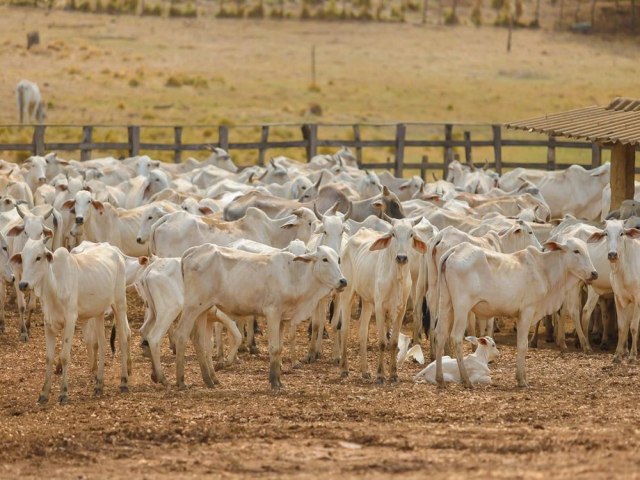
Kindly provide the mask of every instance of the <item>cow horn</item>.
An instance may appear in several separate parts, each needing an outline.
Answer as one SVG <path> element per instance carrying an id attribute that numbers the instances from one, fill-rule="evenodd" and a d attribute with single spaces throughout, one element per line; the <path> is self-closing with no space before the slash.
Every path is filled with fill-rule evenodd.
<path id="1" fill-rule="evenodd" d="M 264 173 L 257 179 L 260 181 L 262 181 L 265 176 L 266 176 L 268 172 L 269 171 L 265 169 Z"/>
<path id="2" fill-rule="evenodd" d="M 321 172 L 319 178 L 314 186 L 314 188 L 316 188 L 317 189 L 320 185 L 323 178 L 324 172 Z"/>
<path id="3" fill-rule="evenodd" d="M 278 167 L 277 166 L 275 162 L 275 159 L 272 157 L 269 162 L 270 164 L 274 169 Z"/>
<path id="4" fill-rule="evenodd" d="M 47 213 L 43 216 L 43 219 L 46 220 L 51 216 L 54 210 L 54 207 L 51 207 Z"/>
<path id="5" fill-rule="evenodd" d="M 432 177 L 434 181 L 435 182 L 439 181 L 438 180 L 434 172 L 431 172 Z"/>
<path id="6" fill-rule="evenodd" d="M 317 209 L 317 205 L 314 201 L 313 206 L 313 211 L 317 218 L 321 221 L 323 221 L 324 217 L 324 215 L 320 213 Z"/>
<path id="7" fill-rule="evenodd" d="M 330 212 L 334 215 L 337 213 L 339 205 L 339 201 L 336 201 L 333 206 L 329 209 L 329 213 Z"/>
<path id="8" fill-rule="evenodd" d="M 249 177 L 247 181 L 247 184 L 252 184 L 255 176 L 255 172 L 252 172 Z"/>
<path id="9" fill-rule="evenodd" d="M 383 186 L 382 196 L 386 197 L 390 195 L 390 192 L 387 186 Z"/>
<path id="10" fill-rule="evenodd" d="M 19 204 L 15 204 L 17 205 L 15 206 L 18 214 L 19 214 L 20 217 L 24 219 L 25 218 L 25 214 L 21 209 Z"/>
<path id="11" fill-rule="evenodd" d="M 353 204 L 350 200 L 349 202 L 348 208 L 347 210 L 343 217 L 343 221 L 344 221 L 348 220 L 351 216 L 352 212 L 352 208 Z"/>
<path id="12" fill-rule="evenodd" d="M 205 149 L 211 152 L 215 151 L 214 150 L 214 147 L 212 145 L 208 144 L 206 146 L 205 144 Z"/>
<path id="13" fill-rule="evenodd" d="M 482 168 L 482 170 L 484 170 L 488 167 L 489 163 L 488 159 L 485 159 L 485 162 Z"/>
<path id="14" fill-rule="evenodd" d="M 303 211 L 299 208 L 292 211 L 291 214 L 297 217 L 301 217 L 303 215 Z"/>
<path id="15" fill-rule="evenodd" d="M 384 212 L 382 214 L 382 219 L 393 225 L 394 219 L 388 215 Z"/>

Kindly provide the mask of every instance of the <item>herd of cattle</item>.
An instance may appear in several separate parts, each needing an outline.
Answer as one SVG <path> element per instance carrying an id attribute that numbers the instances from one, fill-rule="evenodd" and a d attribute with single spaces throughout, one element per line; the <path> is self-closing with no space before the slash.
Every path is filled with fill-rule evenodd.
<path id="1" fill-rule="evenodd" d="M 184 389 L 185 343 L 191 338 L 206 386 L 217 384 L 215 369 L 234 361 L 240 348 L 254 351 L 256 321 L 266 321 L 272 389 L 280 388 L 285 327 L 289 328 L 290 359 L 294 366 L 320 358 L 326 334 L 334 335 L 332 356 L 343 376 L 348 376 L 348 335 L 354 306 L 359 312 L 360 374 L 368 379 L 367 345 L 370 317 L 375 314 L 378 352 L 376 380 L 384 383 L 388 356 L 388 381 L 397 381 L 399 338 L 407 310 L 412 311 L 411 341 L 417 345 L 428 336 L 435 362 L 417 376 L 443 384 L 455 377 L 467 386 L 489 380 L 486 365 L 496 347 L 492 338 L 497 319 L 514 318 L 517 331 L 517 384 L 526 387 L 525 357 L 530 329 L 546 316 L 554 316 L 556 339 L 564 349 L 564 321 L 572 319 L 583 351 L 590 351 L 590 333 L 600 332 L 605 342 L 612 332 L 606 301 L 615 300 L 618 343 L 613 361 L 636 357 L 640 302 L 640 235 L 635 202 L 626 202 L 621 209 L 610 213 L 609 163 L 590 171 L 578 166 L 555 172 L 517 169 L 503 175 L 453 161 L 446 179 L 427 183 L 418 177 L 406 179 L 359 169 L 355 157 L 345 148 L 332 155 L 319 155 L 306 164 L 283 157 L 273 158 L 266 167 L 255 166 L 239 170 L 226 151 L 216 148 L 206 160 L 169 164 L 141 156 L 124 159 L 104 158 L 82 162 L 61 160 L 55 153 L 31 157 L 21 164 L 0 161 L 0 266 L 5 281 L 14 285 L 22 341 L 28 341 L 31 315 L 38 299 L 43 312 L 46 347 L 46 377 L 39 401 L 46 402 L 50 394 L 58 333 L 63 337 L 56 368 L 61 375 L 60 402 L 68 401 L 67 371 L 76 323 L 82 324 L 97 395 L 102 392 L 106 349 L 105 314 L 112 313 L 121 357 L 121 391 L 127 391 L 131 369 L 130 338 L 125 289 L 134 287 L 145 305 L 145 319 L 141 328 L 142 348 L 151 361 L 152 380 L 167 384 L 160 360 L 160 346 L 167 335 L 176 354 L 176 384 Z M 308 350 L 303 357 L 296 352 L 295 325 L 310 318 Z M 483 350 L 470 359 L 462 356 L 465 334 Z M 4 332 L 5 288 L 0 289 L 0 333 Z M 224 356 L 223 328 L 230 336 L 230 351 Z M 442 370 L 445 346 L 453 356 Z M 482 364 L 482 373 L 468 371 L 475 362 Z M 630 329 L 632 341 L 630 352 L 626 343 Z M 591 316 L 598 303 L 602 314 Z"/>

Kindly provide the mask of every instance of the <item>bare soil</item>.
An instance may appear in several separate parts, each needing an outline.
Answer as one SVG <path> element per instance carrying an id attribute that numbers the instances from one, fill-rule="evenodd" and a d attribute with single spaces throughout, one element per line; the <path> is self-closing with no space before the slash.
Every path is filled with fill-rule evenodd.
<path id="1" fill-rule="evenodd" d="M 259 336 L 260 356 L 242 355 L 238 363 L 218 373 L 222 385 L 214 389 L 204 388 L 193 352 L 187 358 L 187 381 L 193 386 L 184 392 L 151 383 L 149 362 L 142 356 L 138 331 L 142 318 L 142 306 L 130 296 L 129 314 L 134 333 L 132 351 L 134 368 L 130 394 L 118 394 L 118 357 L 108 356 L 105 395 L 95 399 L 80 331 L 75 336 L 70 371 L 70 405 L 58 406 L 56 383 L 48 406 L 39 406 L 36 401 L 43 381 L 45 352 L 41 317 L 37 315 L 28 344 L 19 342 L 15 311 L 10 311 L 6 333 L 0 336 L 0 478 L 33 477 L 66 478 L 183 478 L 205 476 L 232 478 L 332 477 L 479 478 L 590 478 L 637 477 L 640 419 L 637 364 L 612 365 L 610 353 L 583 354 L 572 350 L 563 354 L 548 345 L 528 353 L 527 364 L 531 387 L 525 390 L 515 387 L 513 334 L 502 333 L 496 336 L 502 355 L 493 367 L 494 385 L 470 390 L 453 385 L 442 391 L 433 386 L 411 382 L 420 365 L 404 364 L 398 384 L 379 386 L 361 379 L 357 371 L 356 331 L 352 331 L 350 346 L 351 375 L 343 380 L 328 358 L 332 341 L 325 344 L 325 354 L 321 362 L 294 370 L 285 364 L 284 389 L 276 395 L 269 390 L 266 338 Z M 172 383 L 174 378 L 174 358 L 165 342 L 162 361 Z M 372 331 L 369 363 L 374 367 Z"/>

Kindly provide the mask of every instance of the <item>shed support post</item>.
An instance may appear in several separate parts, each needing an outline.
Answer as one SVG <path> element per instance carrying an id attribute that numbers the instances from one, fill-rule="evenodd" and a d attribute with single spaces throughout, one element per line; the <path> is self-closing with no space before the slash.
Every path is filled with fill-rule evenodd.
<path id="1" fill-rule="evenodd" d="M 613 145 L 611 156 L 611 171 L 610 175 L 611 193 L 611 203 L 610 210 L 615 210 L 619 208 L 623 200 L 629 199 L 633 199 L 634 195 L 635 156 L 635 147 L 632 145 L 624 145 L 618 142 Z"/>

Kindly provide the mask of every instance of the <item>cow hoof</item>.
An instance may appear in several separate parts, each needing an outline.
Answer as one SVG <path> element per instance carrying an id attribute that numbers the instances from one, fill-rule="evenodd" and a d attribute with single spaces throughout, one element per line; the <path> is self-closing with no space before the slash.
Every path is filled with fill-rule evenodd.
<path id="1" fill-rule="evenodd" d="M 66 395 L 60 395 L 59 400 L 60 405 L 64 405 L 68 404 L 68 396 Z"/>
<path id="2" fill-rule="evenodd" d="M 248 350 L 248 348 L 244 345 L 240 345 L 238 348 L 238 353 L 246 353 Z"/>
<path id="3" fill-rule="evenodd" d="M 298 369 L 302 368 L 303 365 L 302 364 L 300 361 L 294 361 L 292 364 L 292 369 Z"/>
<path id="4" fill-rule="evenodd" d="M 525 388 L 523 389 L 529 388 L 529 387 L 528 383 L 524 380 L 520 380 L 519 382 L 518 380 L 518 387 L 521 388 Z"/>
<path id="5" fill-rule="evenodd" d="M 5 332 L 5 326 L 4 324 L 0 324 L 0 334 L 4 334 Z"/>
<path id="6" fill-rule="evenodd" d="M 222 361 L 217 361 L 215 365 L 215 369 L 216 371 L 220 371 L 220 370 L 224 369 L 225 365 L 226 364 Z"/>
<path id="7" fill-rule="evenodd" d="M 94 390 L 94 395 L 98 397 L 102 395 L 103 393 L 103 389 L 100 387 L 96 387 Z"/>
<path id="8" fill-rule="evenodd" d="M 362 372 L 361 377 L 366 380 L 370 380 L 372 378 L 370 373 L 368 372 Z"/>
<path id="9" fill-rule="evenodd" d="M 437 384 L 438 389 L 443 390 L 447 389 L 446 388 L 446 383 L 443 381 L 438 381 Z"/>
<path id="10" fill-rule="evenodd" d="M 186 391 L 188 388 L 188 386 L 184 383 L 179 383 L 177 386 L 179 391 Z"/>
<path id="11" fill-rule="evenodd" d="M 341 360 L 339 357 L 337 358 L 333 358 L 331 362 L 335 365 L 339 365 Z"/>
<path id="12" fill-rule="evenodd" d="M 350 375 L 349 374 L 348 370 L 342 370 L 340 374 L 341 378 L 346 378 Z"/>
<path id="13" fill-rule="evenodd" d="M 155 383 L 158 383 L 158 378 L 155 372 L 153 370 L 150 376 L 151 380 Z"/>
<path id="14" fill-rule="evenodd" d="M 120 391 L 120 393 L 129 393 L 129 387 L 126 385 L 121 385 L 119 389 Z"/>
<path id="15" fill-rule="evenodd" d="M 46 404 L 48 401 L 48 397 L 42 394 L 41 394 L 38 399 L 38 403 L 41 404 Z"/>
<path id="16" fill-rule="evenodd" d="M 613 356 L 613 363 L 619 364 L 620 362 L 621 364 L 621 356 L 617 354 Z"/>
<path id="17" fill-rule="evenodd" d="M 637 358 L 635 357 L 629 357 L 627 361 L 630 364 L 636 364 L 637 362 Z"/>
<path id="18" fill-rule="evenodd" d="M 250 354 L 255 355 L 259 355 L 260 353 L 260 351 L 257 346 L 253 346 L 253 344 L 249 349 Z"/>
<path id="19" fill-rule="evenodd" d="M 24 332 L 23 331 L 20 335 L 20 340 L 25 343 L 28 341 L 28 333 Z"/>
<path id="20" fill-rule="evenodd" d="M 538 346 L 537 342 L 530 342 L 529 344 L 529 348 L 532 349 L 537 349 L 538 347 Z"/>
<path id="21" fill-rule="evenodd" d="M 375 383 L 378 385 L 380 385 L 384 384 L 384 378 L 379 376 L 377 377 L 376 378 Z"/>
<path id="22" fill-rule="evenodd" d="M 397 383 L 398 381 L 398 376 L 396 375 L 391 375 L 389 378 L 389 382 L 392 383 Z"/>

